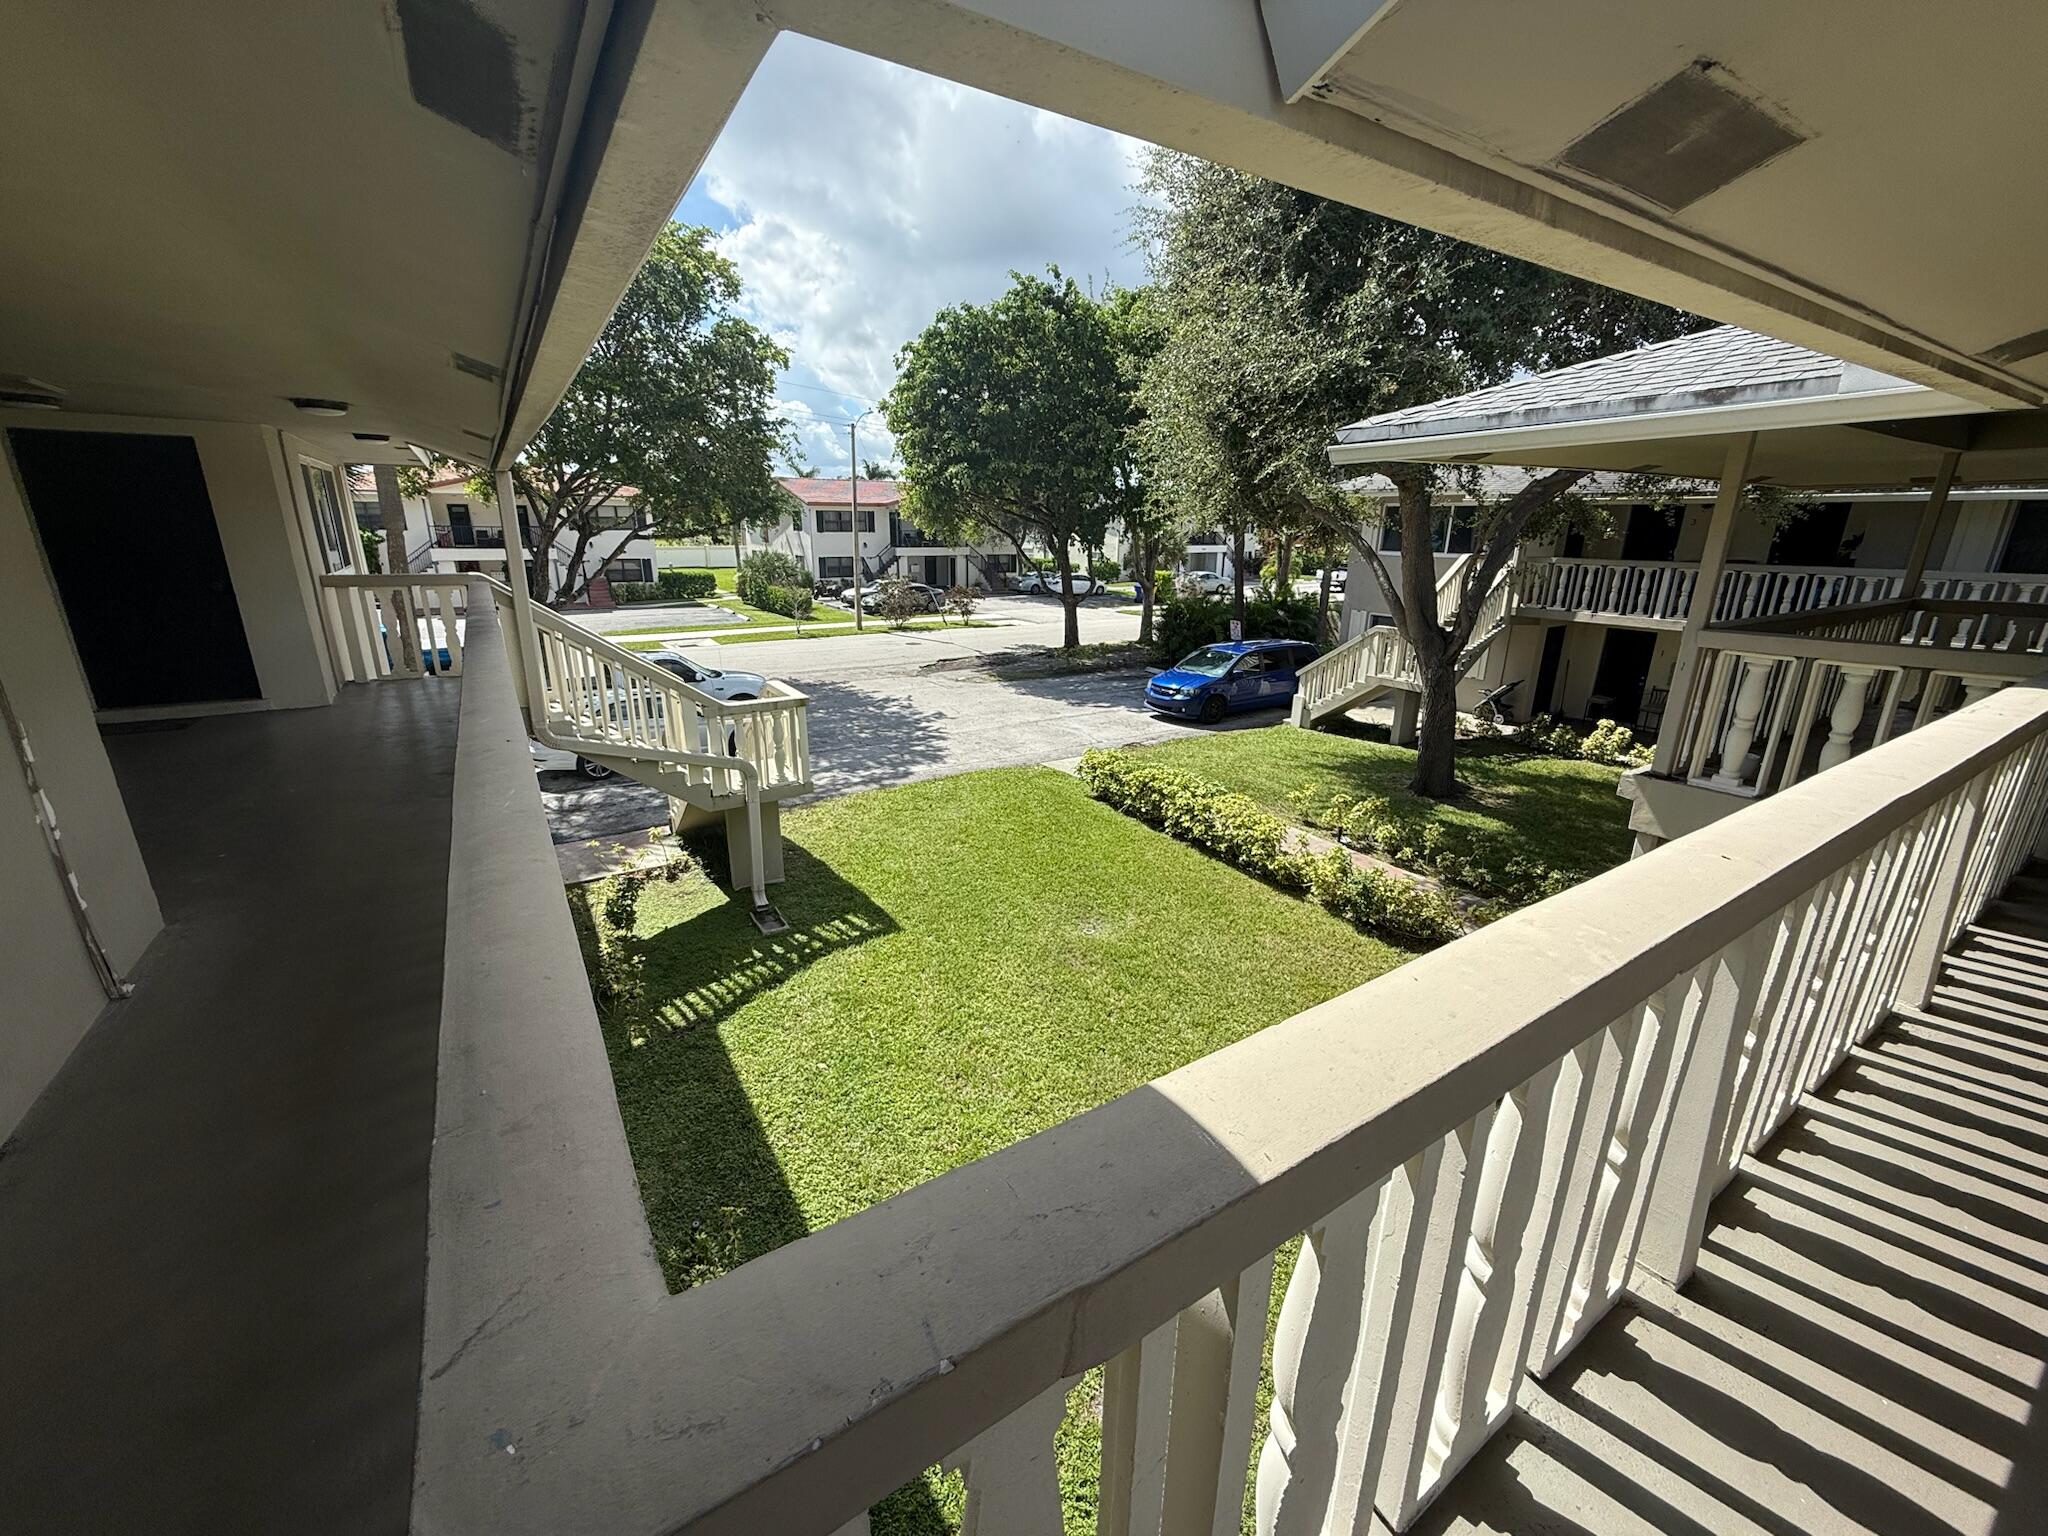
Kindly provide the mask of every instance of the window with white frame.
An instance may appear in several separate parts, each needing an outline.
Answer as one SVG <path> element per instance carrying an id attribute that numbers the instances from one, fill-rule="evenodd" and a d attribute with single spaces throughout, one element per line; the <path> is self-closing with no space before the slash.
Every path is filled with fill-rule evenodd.
<path id="1" fill-rule="evenodd" d="M 330 573 L 353 570 L 360 544 L 343 513 L 335 473 L 331 467 L 303 458 L 300 464 L 317 539 L 320 545 L 325 570 Z"/>
<path id="2" fill-rule="evenodd" d="M 648 583 L 654 580 L 653 561 L 643 558 L 618 558 L 608 561 L 604 566 L 603 573 L 608 582 L 633 582 Z"/>

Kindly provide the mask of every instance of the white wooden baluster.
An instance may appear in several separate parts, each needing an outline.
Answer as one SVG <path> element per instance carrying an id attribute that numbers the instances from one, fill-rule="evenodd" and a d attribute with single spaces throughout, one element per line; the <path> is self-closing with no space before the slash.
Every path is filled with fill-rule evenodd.
<path id="1" fill-rule="evenodd" d="M 1708 1204 L 1720 1186 L 1720 1160 L 1743 1069 L 1744 1045 L 1750 1034 L 1764 974 L 1762 958 L 1779 925 L 1774 922 L 1747 935 L 1693 975 L 1692 997 L 1685 1008 L 1686 1036 L 1674 1060 L 1672 1106 L 1664 1156 L 1650 1178 L 1640 1257 L 1646 1269 L 1676 1287 L 1689 1278 L 1704 1227 Z"/>
<path id="2" fill-rule="evenodd" d="M 1162 1532 L 1236 1536 L 1240 1529 L 1274 1263 L 1269 1255 L 1182 1313 L 1177 1322 Z"/>
<path id="3" fill-rule="evenodd" d="M 944 1470 L 962 1472 L 966 1486 L 966 1501 L 960 1536 L 1058 1536 L 1062 1528 L 1062 1501 L 1053 1441 L 1065 1409 L 1067 1396 L 1076 1378 L 1067 1378 L 1052 1386 L 942 1460 Z"/>
<path id="4" fill-rule="evenodd" d="M 1768 662 L 1740 656 L 1732 657 L 1732 665 L 1738 676 L 1732 715 L 1721 745 L 1719 768 L 1711 782 L 1724 790 L 1738 788 L 1742 785 L 1743 763 L 1750 750 L 1772 668 Z"/>
<path id="5" fill-rule="evenodd" d="M 1870 684 L 1875 668 L 1843 665 L 1838 669 L 1842 680 L 1841 688 L 1829 716 L 1830 733 L 1820 753 L 1818 766 L 1822 771 L 1847 760 L 1852 751 L 1853 737 L 1866 708 Z"/>
<path id="6" fill-rule="evenodd" d="M 1178 1317 L 1158 1327 L 1106 1364 L 1103 1391 L 1101 1455 L 1097 1536 L 1158 1536 L 1164 1509 L 1167 1455 Z"/>
<path id="7" fill-rule="evenodd" d="M 1520 1332 L 1527 1312 L 1533 1267 L 1545 1249 L 1547 1232 L 1534 1227 L 1540 1176 L 1546 1164 L 1548 1127 L 1563 1063 L 1554 1063 L 1508 1095 L 1497 1110 L 1488 1136 L 1456 1302 L 1415 1510 L 1419 1511 L 1488 1438 L 1510 1409 L 1526 1343 Z"/>
<path id="8" fill-rule="evenodd" d="M 1338 1479 L 1346 1400 L 1360 1337 L 1361 1304 L 1373 1248 L 1373 1234 L 1386 1185 L 1384 1181 L 1342 1205 L 1304 1238 L 1276 1322 L 1273 1344 L 1273 1387 L 1268 1433 L 1258 1460 L 1255 1506 L 1257 1536 L 1321 1536 Z"/>
<path id="9" fill-rule="evenodd" d="M 1380 1514 L 1401 1530 L 1417 1510 L 1443 1363 L 1455 1314 L 1455 1298 L 1481 1182 L 1468 1173 L 1471 1153 L 1483 1148 L 1496 1111 L 1490 1105 L 1436 1144 L 1437 1160 L 1430 1186 L 1415 1202 L 1409 1239 L 1411 1267 L 1390 1332 L 1387 1359 L 1388 1382 L 1378 1396 L 1385 1431 L 1374 1502 Z"/>

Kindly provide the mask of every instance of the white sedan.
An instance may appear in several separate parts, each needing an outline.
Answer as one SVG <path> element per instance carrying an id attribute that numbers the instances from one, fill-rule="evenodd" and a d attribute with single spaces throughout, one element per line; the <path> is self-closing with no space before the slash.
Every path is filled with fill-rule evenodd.
<path id="1" fill-rule="evenodd" d="M 1015 578 L 1015 590 L 1030 594 L 1059 596 L 1064 590 L 1063 579 L 1055 572 L 1032 571 Z M 1076 575 L 1073 579 L 1075 591 L 1084 598 L 1095 593 L 1101 585 L 1087 575 Z"/>
<path id="2" fill-rule="evenodd" d="M 692 687 L 724 701 L 736 702 L 758 698 L 767 684 L 764 676 L 751 672 L 710 668 L 686 657 L 665 652 L 648 656 L 650 662 Z M 530 753 L 537 772 L 575 772 L 594 781 L 613 776 L 612 768 L 576 754 L 530 740 Z"/>
<path id="3" fill-rule="evenodd" d="M 1206 596 L 1217 596 L 1232 592 L 1234 588 L 1231 579 L 1217 572 L 1196 570 L 1186 573 L 1184 579 L 1191 582 L 1200 594 Z"/>

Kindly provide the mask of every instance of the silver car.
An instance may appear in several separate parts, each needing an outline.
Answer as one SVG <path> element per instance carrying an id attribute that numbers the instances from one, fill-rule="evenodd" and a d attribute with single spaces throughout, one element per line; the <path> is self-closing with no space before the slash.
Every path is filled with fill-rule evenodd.
<path id="1" fill-rule="evenodd" d="M 710 668 L 684 656 L 664 652 L 650 655 L 647 660 L 694 688 L 723 701 L 735 702 L 759 698 L 767 680 L 760 674 L 745 671 Z M 612 777 L 613 770 L 607 765 L 531 740 L 530 751 L 537 772 L 575 772 L 592 781 Z"/>

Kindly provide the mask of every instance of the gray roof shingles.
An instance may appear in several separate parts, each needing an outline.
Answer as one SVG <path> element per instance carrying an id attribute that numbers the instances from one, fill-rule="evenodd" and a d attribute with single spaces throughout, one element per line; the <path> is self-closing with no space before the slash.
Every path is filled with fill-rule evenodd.
<path id="1" fill-rule="evenodd" d="M 1337 443 L 1348 444 L 1535 425 L 1670 409 L 1836 393 L 1845 366 L 1839 359 L 1734 326 L 1720 326 L 1645 347 L 1369 418 L 1338 429 Z"/>

